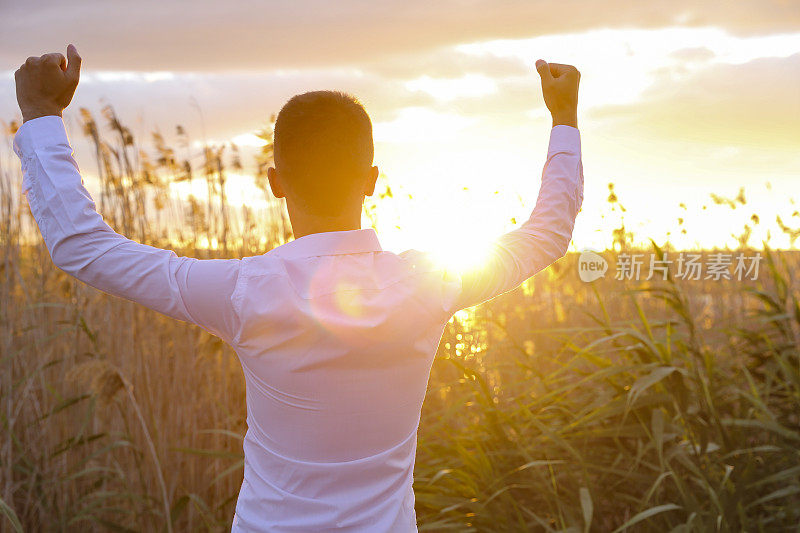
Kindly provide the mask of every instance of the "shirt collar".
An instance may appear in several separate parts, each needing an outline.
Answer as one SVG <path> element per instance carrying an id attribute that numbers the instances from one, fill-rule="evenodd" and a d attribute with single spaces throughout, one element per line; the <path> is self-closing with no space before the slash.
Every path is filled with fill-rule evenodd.
<path id="1" fill-rule="evenodd" d="M 274 254 L 286 259 L 319 256 L 363 253 L 383 251 L 373 228 L 355 230 L 326 232 L 309 234 L 284 244 L 273 250 Z"/>

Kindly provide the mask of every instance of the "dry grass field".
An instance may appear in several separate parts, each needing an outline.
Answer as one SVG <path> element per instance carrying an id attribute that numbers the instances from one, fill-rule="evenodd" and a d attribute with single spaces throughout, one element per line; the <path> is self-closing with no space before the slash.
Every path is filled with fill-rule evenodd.
<path id="1" fill-rule="evenodd" d="M 591 284 L 579 280 L 576 253 L 568 255 L 517 290 L 454 317 L 443 335 L 433 368 L 419 434 L 415 488 L 420 531 L 795 531 L 800 520 L 800 291 L 797 252 L 760 249 L 763 259 L 757 280 L 615 280 L 612 273 Z M 213 335 L 78 283 L 53 266 L 19 191 L 20 169 L 12 164 L 0 167 L 0 531 L 220 531 L 229 528 L 242 475 L 241 441 L 245 428 L 244 382 L 235 353 Z M 94 145 L 103 190 L 94 199 L 108 224 L 132 239 L 196 257 L 238 257 L 263 253 L 291 237 L 279 205 L 260 210 L 230 206 L 225 197 L 225 180 L 242 165 L 231 146 L 207 146 L 198 160 L 186 161 L 157 134 L 151 141 L 136 140 L 107 107 L 99 120 L 83 110 L 84 133 Z M 178 201 L 167 195 L 169 183 L 191 180 L 206 183 L 209 199 Z M 262 173 L 271 155 L 267 145 L 260 156 L 256 183 L 267 183 Z M 619 232 L 615 249 L 604 252 L 607 257 L 629 249 L 624 230 Z M 640 253 L 677 253 L 653 247 Z"/>

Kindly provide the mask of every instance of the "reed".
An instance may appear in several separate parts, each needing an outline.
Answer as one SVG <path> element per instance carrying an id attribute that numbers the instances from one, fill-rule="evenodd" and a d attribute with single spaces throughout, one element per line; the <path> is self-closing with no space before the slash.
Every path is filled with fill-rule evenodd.
<path id="1" fill-rule="evenodd" d="M 624 282 L 607 278 L 587 285 L 579 280 L 572 253 L 517 290 L 450 320 L 436 354 L 421 424 L 414 485 L 421 531 L 795 531 L 800 519 L 800 325 L 797 252 L 764 249 L 763 275 L 753 282 L 682 281 Z M 53 267 L 19 192 L 19 167 L 7 156 L 0 163 L 0 517 L 1 531 L 221 531 L 229 528 L 242 474 L 241 440 L 245 430 L 244 381 L 233 350 L 208 333 L 81 285 Z M 251 177 L 266 197 L 264 209 L 230 205 L 225 193 L 244 168 L 238 149 L 231 145 L 198 145 L 178 126 L 174 148 L 157 132 L 145 148 L 108 106 L 100 124 L 88 110 L 81 110 L 80 125 L 95 154 L 98 183 L 92 185 L 98 207 L 109 224 L 136 240 L 200 258 L 233 257 L 263 253 L 291 238 L 283 207 L 267 198 L 264 173 L 271 157 L 270 126 L 262 134 L 267 144 L 256 156 Z M 208 194 L 176 199 L 172 187 L 198 182 Z M 616 251 L 631 250 L 630 235 L 622 224 L 614 234 Z M 612 211 L 620 203 L 612 185 L 609 200 Z M 654 246 L 647 253 L 675 253 Z M 787 234 L 799 231 L 781 220 Z"/>

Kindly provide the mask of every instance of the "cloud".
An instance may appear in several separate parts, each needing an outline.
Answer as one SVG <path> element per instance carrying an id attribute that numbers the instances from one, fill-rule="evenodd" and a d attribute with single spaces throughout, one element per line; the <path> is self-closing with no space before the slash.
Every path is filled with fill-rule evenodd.
<path id="1" fill-rule="evenodd" d="M 761 150 L 800 150 L 800 53 L 784 58 L 762 58 L 738 65 L 728 64 L 713 64 L 684 75 L 675 81 L 666 71 L 661 75 L 670 82 L 657 83 L 643 93 L 641 101 L 631 104 L 599 108 L 590 113 L 590 117 L 599 120 L 610 119 L 619 129 L 632 128 L 662 138 L 680 139 L 705 146 L 711 144 L 757 148 Z"/>
<path id="2" fill-rule="evenodd" d="M 364 70 L 387 79 L 409 79 L 423 76 L 455 78 L 467 73 L 504 77 L 511 76 L 528 75 L 533 71 L 521 58 L 471 55 L 457 52 L 454 46 L 444 46 L 422 52 L 416 51 L 412 52 L 392 54 L 379 60 L 364 62 L 361 66 Z"/>
<path id="3" fill-rule="evenodd" d="M 578 33 L 548 35 L 523 39 L 506 39 L 477 42 L 459 45 L 454 49 L 465 54 L 481 57 L 516 58 L 532 67 L 537 58 L 577 65 L 581 72 L 581 108 L 588 109 L 601 106 L 622 105 L 638 101 L 646 91 L 658 84 L 669 84 L 691 74 L 695 70 L 717 64 L 741 64 L 763 57 L 787 57 L 800 51 L 800 32 L 762 36 L 739 37 L 719 28 L 712 27 L 692 28 L 674 26 L 652 30 L 636 28 L 620 29 L 599 29 Z"/>
<path id="4" fill-rule="evenodd" d="M 456 134 L 474 123 L 475 119 L 456 114 L 441 113 L 424 107 L 407 107 L 399 110 L 396 117 L 389 121 L 374 123 L 374 137 L 376 142 L 403 143 L 411 142 L 415 143 L 437 141 L 450 142 Z"/>
<path id="5" fill-rule="evenodd" d="M 795 2 L 784 0 L 656 0 L 645 2 L 634 0 L 533 2 L 522 0 L 443 0 L 435 2 L 415 0 L 344 0 L 336 3 L 323 0 L 308 0 L 292 2 L 245 0 L 224 3 L 217 0 L 170 1 L 152 0 L 75 0 L 66 7 L 59 0 L 28 0 L 24 2 L 3 2 L 0 11 L 4 24 L 0 42 L 0 69 L 14 69 L 28 56 L 64 48 L 68 42 L 75 42 L 84 56 L 86 68 L 102 70 L 171 70 L 201 71 L 354 65 L 391 59 L 394 55 L 433 50 L 464 42 L 581 31 L 594 28 L 656 28 L 680 24 L 688 27 L 717 26 L 742 35 L 797 31 L 800 26 L 800 11 Z"/>
<path id="6" fill-rule="evenodd" d="M 459 78 L 434 78 L 427 75 L 407 81 L 404 86 L 411 91 L 421 91 L 429 94 L 439 101 L 449 101 L 461 98 L 471 98 L 489 95 L 497 92 L 497 85 L 494 80 L 484 75 L 472 74 L 466 74 Z"/>
<path id="7" fill-rule="evenodd" d="M 713 59 L 715 55 L 712 50 L 705 46 L 692 46 L 694 47 L 683 48 L 676 50 L 670 54 L 670 57 L 679 61 L 692 62 L 705 62 Z"/>
<path id="8" fill-rule="evenodd" d="M 278 112 L 283 104 L 293 95 L 311 90 L 336 89 L 353 93 L 364 103 L 374 121 L 390 120 L 400 107 L 424 106 L 434 103 L 433 97 L 426 93 L 408 90 L 401 79 L 386 79 L 353 69 L 330 68 L 271 72 L 205 73 L 172 73 L 168 74 L 125 72 L 89 72 L 83 77 L 74 99 L 64 116 L 77 115 L 79 107 L 86 107 L 96 112 L 105 104 L 112 104 L 121 118 L 137 133 L 145 135 L 157 127 L 169 134 L 177 124 L 183 125 L 193 136 L 207 136 L 211 138 L 227 138 L 260 128 L 268 124 L 271 115 Z M 19 116 L 14 90 L 12 73 L 6 72 L 8 83 L 0 83 L 0 118 L 9 119 Z"/>

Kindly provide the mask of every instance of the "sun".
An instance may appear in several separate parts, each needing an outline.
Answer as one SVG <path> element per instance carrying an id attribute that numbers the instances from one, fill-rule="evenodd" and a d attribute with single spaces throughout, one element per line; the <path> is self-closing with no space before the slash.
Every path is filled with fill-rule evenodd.
<path id="1" fill-rule="evenodd" d="M 478 268 L 487 263 L 492 247 L 493 239 L 489 236 L 483 236 L 465 232 L 454 232 L 445 239 L 425 244 L 426 248 L 435 262 L 442 267 L 457 273 L 461 273 Z"/>
<path id="2" fill-rule="evenodd" d="M 425 252 L 437 265 L 454 273 L 461 273 L 478 268 L 485 264 L 489 258 L 494 242 L 502 232 L 479 219 L 460 220 L 455 224 L 453 214 L 443 207 L 437 210 L 427 209 L 412 210 L 415 216 L 403 216 L 397 225 L 388 223 L 382 227 L 379 223 L 377 229 L 382 243 L 385 249 L 398 252 L 409 249 Z"/>

